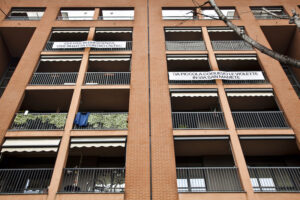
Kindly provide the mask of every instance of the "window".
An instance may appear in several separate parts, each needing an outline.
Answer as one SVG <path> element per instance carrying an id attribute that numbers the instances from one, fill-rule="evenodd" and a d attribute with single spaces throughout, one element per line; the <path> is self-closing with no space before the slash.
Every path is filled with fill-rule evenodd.
<path id="1" fill-rule="evenodd" d="M 274 191 L 274 192 L 276 191 L 275 184 L 272 178 L 251 178 L 252 188 L 253 186 L 254 191 Z"/>
<path id="2" fill-rule="evenodd" d="M 238 16 L 236 11 L 235 8 L 229 7 L 227 8 L 220 8 L 221 12 L 229 19 L 239 19 L 239 16 Z M 203 19 L 217 19 L 219 18 L 217 14 L 213 8 L 204 8 L 201 13 L 203 14 Z"/>
<path id="3" fill-rule="evenodd" d="M 7 17 L 8 20 L 40 20 L 44 14 L 45 8 L 12 8 L 10 12 Z"/>
<path id="4" fill-rule="evenodd" d="M 101 9 L 101 14 L 100 19 L 105 20 L 133 20 L 134 18 L 134 10 L 132 9 L 127 8 L 125 9 Z"/>
<path id="5" fill-rule="evenodd" d="M 252 12 L 256 19 L 288 19 L 289 17 L 282 6 L 277 6 L 279 7 L 250 7 Z"/>
<path id="6" fill-rule="evenodd" d="M 87 9 L 81 8 L 83 9 L 78 8 L 74 9 L 75 8 L 63 8 L 62 10 L 61 8 L 58 18 L 58 20 L 93 20 L 94 14 L 94 9 L 88 8 Z"/>
<path id="7" fill-rule="evenodd" d="M 189 192 L 187 191 L 194 192 L 206 192 L 206 188 L 205 179 L 203 178 L 179 178 L 181 179 L 177 179 L 178 192 Z"/>
<path id="8" fill-rule="evenodd" d="M 196 19 L 196 15 L 195 9 L 191 8 L 192 9 L 179 9 L 181 8 L 175 9 L 165 9 L 163 8 L 162 12 L 162 16 L 164 20 L 187 20 Z"/>

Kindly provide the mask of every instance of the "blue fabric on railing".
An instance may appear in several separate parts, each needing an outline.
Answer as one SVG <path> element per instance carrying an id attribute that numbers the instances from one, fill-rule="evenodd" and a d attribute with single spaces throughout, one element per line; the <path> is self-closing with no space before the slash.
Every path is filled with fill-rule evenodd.
<path id="1" fill-rule="evenodd" d="M 90 114 L 89 112 L 85 113 L 78 112 L 76 115 L 74 122 L 75 125 L 76 123 L 76 125 L 84 127 L 87 126 L 88 122 L 88 118 Z"/>

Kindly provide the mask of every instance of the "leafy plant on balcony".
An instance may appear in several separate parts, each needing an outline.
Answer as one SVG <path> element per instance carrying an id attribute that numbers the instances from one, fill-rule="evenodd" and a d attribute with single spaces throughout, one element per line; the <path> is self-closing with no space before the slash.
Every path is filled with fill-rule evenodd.
<path id="1" fill-rule="evenodd" d="M 95 129 L 127 129 L 128 122 L 127 121 L 128 115 L 126 114 L 107 114 L 91 113 L 88 120 L 88 124 L 94 128 Z"/>
<path id="2" fill-rule="evenodd" d="M 25 126 L 31 122 L 29 121 L 39 121 L 43 124 L 53 125 L 54 126 L 59 129 L 62 128 L 64 128 L 67 116 L 67 114 L 29 114 L 25 115 L 22 113 L 18 113 L 15 118 L 13 124 L 14 125 L 21 126 Z"/>

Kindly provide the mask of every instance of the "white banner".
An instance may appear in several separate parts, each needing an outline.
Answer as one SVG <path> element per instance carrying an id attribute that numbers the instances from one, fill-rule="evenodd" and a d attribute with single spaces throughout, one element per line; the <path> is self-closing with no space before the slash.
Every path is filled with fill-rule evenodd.
<path id="1" fill-rule="evenodd" d="M 108 41 L 109 42 L 103 41 L 80 41 L 76 42 L 76 41 L 74 42 L 54 42 L 53 46 L 52 47 L 53 49 L 57 49 L 74 48 L 89 48 L 87 47 L 96 48 L 126 48 L 126 42 L 120 41 L 122 42 L 116 41 L 118 42 Z"/>
<path id="2" fill-rule="evenodd" d="M 242 71 L 238 72 L 234 71 L 235 72 L 215 71 L 211 71 L 209 72 L 169 72 L 169 80 L 213 80 L 217 79 L 230 80 L 265 80 L 265 79 L 262 72 L 260 71 Z"/>

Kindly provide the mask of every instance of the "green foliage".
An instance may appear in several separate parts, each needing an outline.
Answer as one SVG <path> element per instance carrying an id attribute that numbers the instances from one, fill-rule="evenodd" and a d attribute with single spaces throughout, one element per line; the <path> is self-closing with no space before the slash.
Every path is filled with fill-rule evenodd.
<path id="1" fill-rule="evenodd" d="M 128 114 L 117 114 L 119 113 L 113 114 L 107 114 L 91 113 L 88 119 L 88 124 L 94 128 L 95 129 L 127 129 L 128 122 L 127 124 L 127 122 Z"/>
<path id="2" fill-rule="evenodd" d="M 57 113 L 41 114 L 31 114 L 25 115 L 22 113 L 18 113 L 15 118 L 14 120 L 14 124 L 19 126 L 26 125 L 26 123 L 29 123 L 29 121 L 33 121 L 40 120 L 42 124 L 43 123 L 46 123 L 50 125 L 54 125 L 56 128 L 60 129 L 64 128 L 67 116 L 67 114 L 66 113 L 62 113 L 56 114 Z"/>

